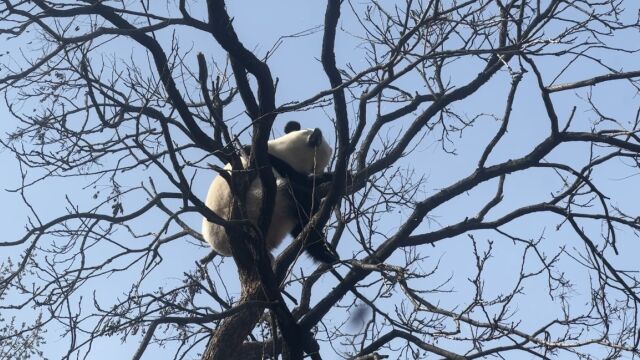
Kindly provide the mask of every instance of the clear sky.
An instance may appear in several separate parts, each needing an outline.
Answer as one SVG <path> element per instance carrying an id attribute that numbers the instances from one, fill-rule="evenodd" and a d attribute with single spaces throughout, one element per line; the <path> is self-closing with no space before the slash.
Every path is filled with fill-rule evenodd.
<path id="1" fill-rule="evenodd" d="M 315 28 L 323 23 L 324 2 L 283 0 L 250 2 L 229 1 L 229 12 L 234 19 L 234 26 L 245 46 L 263 56 L 281 36 Z M 435 136 L 427 135 L 416 147 L 416 151 L 399 163 L 400 168 L 416 170 L 416 176 L 423 175 L 427 180 L 419 195 L 424 197 L 472 172 L 477 163 L 478 155 L 499 128 L 500 123 L 489 116 L 485 116 L 449 145 L 456 155 L 444 153 Z M 307 97 L 329 87 L 319 60 L 321 31 L 307 37 L 286 39 L 268 61 L 272 71 L 278 80 L 278 104 Z M 469 299 L 471 289 L 468 279 L 475 271 L 469 238 L 465 235 L 419 250 L 427 257 L 423 265 L 424 271 L 439 263 L 439 271 L 424 284 L 425 289 L 451 278 L 443 290 L 452 290 L 434 296 L 441 305 L 451 308 L 467 306 L 456 302 L 460 298 Z M 523 155 L 548 134 L 546 115 L 533 78 L 528 75 L 517 95 L 508 134 L 500 143 L 489 162 L 494 163 Z M 92 179 L 79 177 L 70 179 L 50 179 L 26 193 L 44 222 L 62 214 L 66 206 L 65 194 L 81 205 L 92 205 L 92 195 L 101 188 L 88 185 Z M 510 288 L 517 278 L 521 248 L 491 232 L 476 232 L 475 236 L 481 249 L 487 249 L 489 240 L 494 240 L 495 254 L 488 264 L 484 278 L 486 294 L 496 294 Z M 510 175 L 505 185 L 505 199 L 495 210 L 496 217 L 519 205 L 547 199 L 551 191 L 558 188 L 559 179 L 545 170 Z M 208 254 L 208 248 L 184 242 L 175 242 L 163 248 L 163 264 L 144 284 L 150 289 L 160 286 L 174 286 L 182 281 L 184 272 L 193 270 L 194 262 Z M 631 213 L 640 214 L 640 195 L 637 175 L 628 167 L 618 161 L 595 174 L 602 189 L 621 207 Z M 551 253 L 564 243 L 570 252 L 583 246 L 574 234 L 564 227 L 557 231 L 560 218 L 537 214 L 504 227 L 524 237 L 546 239 L 543 247 Z M 552 319 L 559 310 L 548 296 L 544 279 L 534 279 L 526 284 L 526 288 L 515 302 L 525 330 L 531 330 Z M 418 230 L 425 231 L 460 220 L 475 213 L 466 209 L 479 209 L 496 191 L 497 181 L 491 181 L 437 209 Z M 508 72 L 500 72 L 482 90 L 452 108 L 470 118 L 479 114 L 502 113 L 510 79 Z M 640 103 L 631 86 L 618 83 L 599 84 L 591 93 L 596 102 L 610 116 L 632 121 Z M 22 237 L 29 210 L 18 193 L 3 191 L 0 196 L 5 215 L 0 218 L 5 241 Z M 578 106 L 575 128 L 588 129 L 597 117 L 586 102 L 587 88 L 553 96 L 560 118 L 567 119 L 573 106 Z M 94 342 L 91 359 L 130 358 L 139 344 L 139 334 L 123 344 L 116 338 Z M 358 70 L 365 67 L 358 39 L 346 32 L 339 32 L 336 51 L 339 67 L 349 63 Z M 279 117 L 274 126 L 274 135 L 280 135 L 287 120 L 298 120 L 306 127 L 320 127 L 334 141 L 328 115 L 317 110 Z M 105 304 L 125 295 L 130 274 L 110 277 L 108 282 L 88 283 L 86 297 L 94 291 Z M 611 258 L 617 267 L 638 270 L 637 256 L 640 246 L 635 234 L 622 232 L 619 240 L 621 255 Z M 221 50 L 211 38 L 202 34 L 178 33 L 182 48 L 193 48 L 191 61 L 195 64 L 195 54 L 200 51 L 213 58 L 220 58 Z M 0 162 L 6 170 L 0 178 L 0 189 L 15 189 L 21 181 L 17 163 L 10 152 L 0 148 Z M 566 257 L 561 260 L 567 275 L 577 283 L 575 297 L 581 301 L 588 297 L 589 275 Z M 583 146 L 565 146 L 548 157 L 578 166 L 588 160 L 588 149 Z M 47 335 L 48 343 L 45 348 L 49 358 L 54 359 L 67 348 L 69 339 L 57 336 L 55 324 Z M 596 66 L 583 66 L 563 75 L 564 82 L 601 74 L 603 70 Z M 384 217 L 376 225 L 383 234 L 392 234 L 407 214 Z M 193 190 L 204 197 L 214 173 L 199 171 L 194 179 Z M 125 59 L 145 59 L 140 49 L 114 43 L 109 46 Z M 237 291 L 232 260 L 226 259 L 222 268 L 222 276 L 231 292 Z M 460 65 L 459 73 L 448 74 L 457 82 L 476 76 L 478 69 L 471 63 Z M 17 122 L 0 103 L 0 133 L 11 131 Z M 618 68 L 628 70 L 638 69 L 637 58 L 621 54 L 615 61 Z M 352 29 L 356 22 L 345 8 L 341 23 L 343 29 Z M 615 41 L 638 44 L 638 34 L 629 32 Z M 388 129 L 391 133 L 400 132 L 413 120 L 409 117 Z M 144 359 L 162 358 L 166 350 L 153 347 Z M 335 285 L 330 279 L 316 289 L 319 298 Z M 184 220 L 199 230 L 200 217 L 192 213 Z M 141 181 L 138 175 L 123 178 L 125 186 L 135 186 Z M 339 251 L 342 258 L 348 257 L 353 249 L 345 241 Z M 158 226 L 148 217 L 134 225 L 139 228 Z M 349 315 L 337 310 L 326 319 L 337 321 Z M 6 45 L 13 61 L 21 61 L 15 55 L 15 41 Z M 391 313 L 398 304 L 390 300 L 379 305 Z M 550 75 L 556 66 L 551 59 L 542 66 Z M 125 203 L 125 212 L 137 208 L 134 198 Z M 3 255 L 17 255 L 16 249 L 2 248 Z M 169 188 L 167 182 L 157 178 L 158 186 Z M 531 262 L 525 268 L 533 270 L 539 265 Z M 152 169 L 142 177 L 158 175 Z M 530 359 L 529 355 L 519 355 L 513 359 Z M 28 318 L 34 314 L 22 312 L 18 315 Z M 402 254 L 389 260 L 400 262 Z M 450 348 L 459 353 L 468 349 Z M 417 82 L 407 87 L 420 88 Z M 311 264 L 306 261 L 297 267 Z"/>

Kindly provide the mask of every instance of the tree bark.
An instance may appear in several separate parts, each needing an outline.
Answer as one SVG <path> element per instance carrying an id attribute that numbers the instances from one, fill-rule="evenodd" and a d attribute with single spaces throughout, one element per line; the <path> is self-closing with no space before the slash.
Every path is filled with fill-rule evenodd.
<path id="1" fill-rule="evenodd" d="M 249 308 L 245 311 L 240 312 L 223 320 L 220 325 L 213 334 L 202 357 L 202 360 L 215 360 L 246 359 L 246 352 L 239 352 L 243 342 L 259 320 L 265 308 L 256 306 Z M 262 290 L 259 278 L 252 278 L 242 282 L 241 296 L 238 302 L 240 304 L 255 300 L 266 300 Z"/>

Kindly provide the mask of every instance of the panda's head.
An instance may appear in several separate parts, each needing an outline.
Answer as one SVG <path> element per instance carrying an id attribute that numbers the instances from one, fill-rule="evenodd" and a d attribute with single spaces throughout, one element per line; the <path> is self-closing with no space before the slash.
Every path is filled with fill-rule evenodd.
<path id="1" fill-rule="evenodd" d="M 320 129 L 302 129 L 299 123 L 295 121 L 289 121 L 285 127 L 285 135 L 268 142 L 268 150 L 270 154 L 275 156 L 284 161 L 294 168 L 298 172 L 309 174 L 313 173 L 317 174 L 321 174 L 328 165 L 332 154 L 332 149 L 324 138 Z"/>

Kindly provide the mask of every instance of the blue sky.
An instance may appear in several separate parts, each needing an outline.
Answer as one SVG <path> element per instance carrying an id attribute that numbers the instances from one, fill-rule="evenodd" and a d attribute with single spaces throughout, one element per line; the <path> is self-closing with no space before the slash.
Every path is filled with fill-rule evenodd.
<path id="1" fill-rule="evenodd" d="M 239 36 L 247 48 L 263 55 L 283 35 L 296 33 L 322 25 L 324 9 L 323 2 L 288 1 L 271 2 L 229 2 L 229 10 Z M 428 179 L 419 194 L 426 196 L 472 172 L 481 151 L 500 126 L 499 121 L 483 115 L 474 127 L 465 130 L 462 137 L 453 138 L 450 146 L 456 150 L 456 155 L 443 153 L 435 134 L 427 134 L 413 153 L 398 164 L 399 168 L 412 170 Z M 319 60 L 321 31 L 307 37 L 287 39 L 269 60 L 273 75 L 279 79 L 277 102 L 281 104 L 295 99 L 306 98 L 329 86 Z M 459 299 L 468 299 L 472 289 L 467 278 L 474 276 L 473 255 L 469 239 L 466 235 L 418 250 L 428 258 L 422 264 L 424 271 L 438 264 L 439 271 L 419 285 L 428 288 L 451 278 L 444 290 L 451 291 L 433 295 L 439 304 L 451 308 L 462 308 L 468 304 L 458 304 Z M 517 94 L 508 135 L 500 142 L 489 164 L 517 157 L 527 152 L 548 133 L 547 119 L 533 77 L 528 74 Z M 93 193 L 101 188 L 87 187 L 92 179 L 79 177 L 71 179 L 50 179 L 26 193 L 44 221 L 64 212 L 66 194 L 81 205 L 91 206 Z M 499 294 L 512 286 L 516 279 L 521 247 L 488 231 L 474 234 L 481 249 L 486 249 L 490 240 L 494 241 L 495 253 L 488 263 L 485 276 L 485 294 Z M 547 199 L 550 191 L 558 188 L 559 180 L 546 169 L 509 175 L 505 185 L 505 199 L 495 210 L 496 217 L 519 205 Z M 534 215 L 510 224 L 504 228 L 526 238 L 544 237 L 543 248 L 552 253 L 564 244 L 569 252 L 581 250 L 582 244 L 566 226 L 555 230 L 561 219 L 548 215 Z M 207 254 L 207 248 L 174 241 L 162 249 L 163 264 L 144 284 L 150 289 L 160 286 L 171 287 L 181 282 L 183 272 L 194 269 L 193 263 Z M 621 207 L 632 213 L 640 214 L 640 194 L 637 190 L 638 176 L 628 167 L 619 162 L 605 166 L 596 176 L 603 190 Z M 418 230 L 425 231 L 460 220 L 475 213 L 495 192 L 497 181 L 490 181 L 437 209 Z M 515 302 L 518 306 L 516 319 L 522 320 L 524 330 L 531 330 L 557 315 L 558 309 L 547 295 L 544 279 L 532 279 Z M 505 70 L 498 74 L 480 91 L 451 108 L 471 118 L 479 114 L 502 114 L 510 77 Z M 620 81 L 599 85 L 591 90 L 594 100 L 610 116 L 632 121 L 640 104 L 632 87 Z M 585 101 L 589 89 L 552 95 L 562 123 L 567 119 L 573 106 L 578 106 L 575 129 L 588 129 L 597 117 Z M 17 193 L 0 192 L 0 201 L 8 211 L 0 220 L 7 241 L 22 236 L 29 211 Z M 87 284 L 87 297 L 94 290 L 105 304 L 124 295 L 131 275 L 124 274 Z M 122 345 L 117 337 L 96 342 L 92 359 L 130 358 L 138 344 L 139 335 Z M 280 135 L 287 120 L 298 120 L 306 127 L 321 127 L 333 142 L 328 115 L 321 110 L 317 110 L 280 116 L 274 127 L 274 136 Z M 366 68 L 358 40 L 346 32 L 340 32 L 336 52 L 339 66 L 348 62 L 358 69 Z M 618 268 L 637 269 L 638 237 L 629 232 L 622 232 L 619 240 L 621 255 L 610 258 Z M 195 53 L 201 51 L 211 58 L 220 58 L 221 50 L 210 37 L 193 33 L 179 33 L 181 47 L 193 47 L 192 60 L 195 65 Z M 577 308 L 588 295 L 589 274 L 566 258 L 561 261 L 567 276 L 575 279 L 577 291 L 573 294 Z M 11 189 L 20 185 L 20 175 L 11 153 L 0 149 L 0 162 L 8 170 L 0 179 L 0 188 Z M 588 160 L 588 149 L 583 146 L 564 146 L 548 158 L 579 166 Z M 55 359 L 68 345 L 68 338 L 58 338 L 55 324 L 48 333 L 47 356 Z M 564 75 L 560 82 L 575 80 L 601 74 L 604 70 L 594 65 L 583 65 Z M 407 213 L 381 217 L 376 224 L 383 233 L 393 234 Z M 475 76 L 478 69 L 471 61 L 448 74 L 456 83 Z M 232 293 L 237 292 L 232 261 L 227 258 L 221 268 L 222 277 Z M 110 47 L 125 59 L 145 59 L 141 50 L 114 43 Z M 153 176 L 159 187 L 170 187 L 152 169 L 146 174 L 124 177 L 125 186 L 134 186 L 148 176 Z M 199 171 L 192 188 L 203 197 L 214 173 Z M 632 70 L 637 68 L 637 57 L 621 55 L 611 59 L 619 69 Z M 17 124 L 0 103 L 0 133 L 10 131 Z M 409 117 L 388 129 L 390 135 L 402 132 L 413 118 Z M 316 300 L 336 283 L 328 277 L 316 290 Z M 626 32 L 617 41 L 621 43 L 637 43 L 638 33 Z M 344 8 L 341 27 L 351 29 L 355 20 Z M 555 59 L 541 62 L 543 69 L 550 74 L 558 66 Z M 336 322 L 350 316 L 337 309 L 326 320 Z M 184 220 L 199 230 L 200 217 L 192 213 Z M 338 250 L 343 258 L 348 257 L 353 248 L 345 241 Z M 154 348 L 143 358 L 150 359 L 166 354 L 165 349 Z M 140 198 L 134 197 L 125 203 L 125 210 L 135 209 Z M 390 299 L 379 304 L 391 313 L 397 305 Z M 141 228 L 156 225 L 148 217 L 134 225 Z M 398 253 L 389 260 L 401 264 L 403 255 Z M 530 261 L 525 267 L 531 271 L 540 265 Z M 10 52 L 17 48 L 15 41 L 6 43 Z M 585 225 L 589 231 L 598 231 L 597 225 Z M 451 350 L 462 352 L 466 350 L 452 345 Z M 16 255 L 15 250 L 3 249 L 9 255 Z M 241 113 L 242 109 L 233 107 L 228 111 Z M 304 261 L 296 267 L 308 266 L 310 262 Z M 20 312 L 27 320 L 32 314 Z M 419 88 L 419 84 L 409 83 L 410 87 Z M 517 359 L 529 359 L 524 355 L 518 355 Z"/>

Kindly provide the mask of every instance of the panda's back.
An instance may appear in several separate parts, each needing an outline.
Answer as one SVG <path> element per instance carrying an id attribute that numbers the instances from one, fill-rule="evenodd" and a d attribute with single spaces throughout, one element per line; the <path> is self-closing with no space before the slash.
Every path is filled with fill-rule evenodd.
<path id="1" fill-rule="evenodd" d="M 293 206 L 289 194 L 287 181 L 275 172 L 277 192 L 270 227 L 266 239 L 266 248 L 271 249 L 277 247 L 282 241 L 293 229 L 296 223 L 296 214 L 292 213 Z M 228 220 L 232 209 L 232 194 L 226 180 L 219 174 L 213 181 L 209 188 L 206 200 L 206 205 L 219 216 Z M 203 218 L 202 232 L 205 239 L 215 251 L 224 256 L 232 256 L 228 237 L 223 226 L 212 223 Z M 256 225 L 259 218 L 262 195 L 262 188 L 260 179 L 255 179 L 250 186 L 246 197 L 247 213 L 249 220 Z M 231 164 L 226 164 L 224 170 L 231 170 Z"/>

